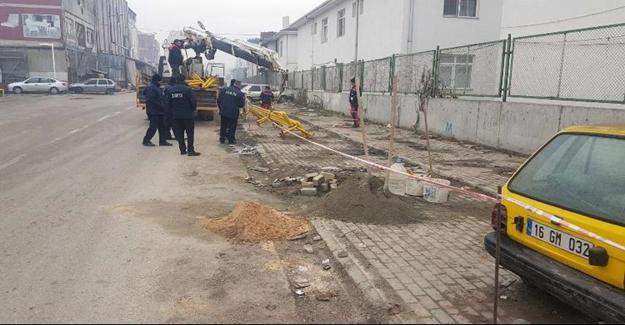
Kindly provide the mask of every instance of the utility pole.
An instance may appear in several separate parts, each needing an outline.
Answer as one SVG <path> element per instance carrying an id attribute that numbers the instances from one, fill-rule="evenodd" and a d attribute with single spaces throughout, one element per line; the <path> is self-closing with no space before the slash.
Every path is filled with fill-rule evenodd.
<path id="1" fill-rule="evenodd" d="M 56 75 L 56 69 L 55 54 L 55 50 L 54 43 L 40 43 L 40 46 L 49 46 L 51 47 L 52 55 L 52 60 L 53 76 L 56 80 L 57 73 Z"/>
<path id="2" fill-rule="evenodd" d="M 355 41 L 355 56 L 354 60 L 355 74 L 356 84 L 358 96 L 361 96 L 361 91 L 360 78 L 358 66 L 359 44 L 359 34 L 360 16 L 360 12 L 361 0 L 356 0 L 356 18 Z M 363 142 L 365 157 L 367 161 L 370 161 L 369 156 L 369 152 L 367 142 L 366 127 L 364 113 L 365 115 L 365 110 L 362 102 L 359 108 L 361 129 Z M 370 168 L 367 168 L 369 177 L 372 175 Z"/>

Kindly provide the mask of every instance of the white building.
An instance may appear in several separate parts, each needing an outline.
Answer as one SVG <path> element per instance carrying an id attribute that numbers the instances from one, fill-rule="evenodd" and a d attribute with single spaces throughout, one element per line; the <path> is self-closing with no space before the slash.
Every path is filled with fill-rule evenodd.
<path id="1" fill-rule="evenodd" d="M 502 0 L 360 0 L 359 59 L 368 60 L 386 57 L 396 54 L 417 52 L 435 49 L 439 45 L 444 48 L 499 39 L 502 14 Z M 278 49 L 282 64 L 292 70 L 301 70 L 337 62 L 352 62 L 355 56 L 356 0 L 328 0 L 284 29 L 277 35 Z"/>
<path id="2" fill-rule="evenodd" d="M 515 37 L 591 27 L 605 25 L 625 23 L 625 0 L 503 0 L 503 20 L 501 32 L 501 37 L 506 37 L 510 34 Z"/>

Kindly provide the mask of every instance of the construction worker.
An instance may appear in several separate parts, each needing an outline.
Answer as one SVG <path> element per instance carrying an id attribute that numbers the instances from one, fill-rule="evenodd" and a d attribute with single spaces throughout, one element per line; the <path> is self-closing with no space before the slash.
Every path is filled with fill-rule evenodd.
<path id="1" fill-rule="evenodd" d="M 164 117 L 165 111 L 163 103 L 163 94 L 160 85 L 161 77 L 157 73 L 152 77 L 150 85 L 142 92 L 146 100 L 146 111 L 149 121 L 149 127 L 143 140 L 143 145 L 152 147 L 156 146 L 151 141 L 158 130 L 159 135 L 159 146 L 172 146 L 172 144 L 168 143 L 165 128 L 165 124 Z"/>
<path id="2" fill-rule="evenodd" d="M 180 68 L 184 62 L 184 58 L 182 54 L 182 49 L 185 43 L 181 40 L 175 40 L 171 46 L 169 50 L 168 60 L 171 70 L 172 74 L 172 78 L 180 79 Z"/>
<path id="3" fill-rule="evenodd" d="M 218 105 L 221 118 L 220 141 L 221 144 L 225 144 L 225 141 L 228 140 L 229 144 L 236 144 L 236 130 L 240 113 L 240 109 L 245 107 L 246 100 L 245 95 L 240 91 L 241 85 L 240 81 L 233 79 L 230 84 L 230 86 L 222 90 L 218 99 Z"/>
<path id="4" fill-rule="evenodd" d="M 272 91 L 270 86 L 266 86 L 262 93 L 261 94 L 260 99 L 261 97 L 261 107 L 267 109 L 272 109 L 272 103 L 274 99 L 274 95 Z"/>
<path id="5" fill-rule="evenodd" d="M 192 157 L 201 155 L 194 148 L 194 119 L 197 114 L 197 100 L 195 95 L 191 88 L 185 85 L 181 79 L 172 78 L 172 82 L 176 84 L 170 87 L 166 90 L 165 97 L 168 109 L 171 109 L 174 122 L 174 129 L 176 137 L 178 141 L 181 155 L 187 155 Z M 188 144 L 185 144 L 185 132 L 186 134 Z"/>
<path id="6" fill-rule="evenodd" d="M 349 97 L 350 107 L 351 107 L 350 112 L 351 115 L 353 119 L 353 128 L 359 128 L 360 126 L 359 106 L 359 102 L 358 98 L 360 93 L 358 88 L 356 84 L 356 79 L 352 77 L 351 82 L 351 89 Z"/>

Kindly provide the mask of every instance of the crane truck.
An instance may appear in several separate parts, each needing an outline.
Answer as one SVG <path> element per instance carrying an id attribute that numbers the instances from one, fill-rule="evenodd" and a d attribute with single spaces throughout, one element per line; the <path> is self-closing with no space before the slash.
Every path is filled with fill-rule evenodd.
<path id="1" fill-rule="evenodd" d="M 168 55 L 172 43 L 179 40 L 183 42 L 183 49 L 188 54 L 188 50 L 193 50 L 194 56 L 188 56 L 181 68 L 181 76 L 184 76 L 186 82 L 194 91 L 198 100 L 198 117 L 203 120 L 212 120 L 218 110 L 217 103 L 219 92 L 219 87 L 223 86 L 224 79 L 210 74 L 211 69 L 205 69 L 204 58 L 208 61 L 214 60 L 217 51 L 223 52 L 281 74 L 282 82 L 280 93 L 282 93 L 286 87 L 288 71 L 281 66 L 278 59 L 278 55 L 275 51 L 242 41 L 219 36 L 207 30 L 202 22 L 198 22 L 199 29 L 191 27 L 186 27 L 181 31 L 171 33 L 163 43 L 163 47 Z M 145 108 L 145 101 L 142 95 L 143 90 L 149 82 L 149 76 L 142 76 L 137 78 L 137 103 L 139 107 Z M 167 84 L 171 75 L 166 56 L 162 56 L 159 61 L 158 73 L 163 77 L 163 84 Z"/>

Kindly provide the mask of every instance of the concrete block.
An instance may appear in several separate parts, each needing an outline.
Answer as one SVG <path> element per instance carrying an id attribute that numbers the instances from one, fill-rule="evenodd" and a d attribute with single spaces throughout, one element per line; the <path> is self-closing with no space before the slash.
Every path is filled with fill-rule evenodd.
<path id="1" fill-rule="evenodd" d="M 305 196 L 316 196 L 318 192 L 316 188 L 302 188 L 301 190 L 301 194 Z"/>
<path id="2" fill-rule="evenodd" d="M 330 191 L 330 186 L 329 184 L 324 182 L 325 183 L 320 184 L 319 188 L 318 188 L 320 192 L 326 193 Z"/>
<path id="3" fill-rule="evenodd" d="M 301 184 L 303 188 L 316 188 L 315 184 L 312 182 L 302 182 Z"/>
<path id="4" fill-rule="evenodd" d="M 305 175 L 304 179 L 309 182 L 312 182 L 315 177 L 319 176 L 319 173 L 310 173 Z"/>
<path id="5" fill-rule="evenodd" d="M 318 187 L 324 182 L 324 177 L 323 175 L 319 175 L 315 177 L 314 177 L 312 181 L 313 184 Z"/>
<path id="6" fill-rule="evenodd" d="M 335 174 L 327 172 L 322 172 L 321 174 L 324 178 L 326 181 L 330 181 L 335 180 L 336 177 Z"/>

